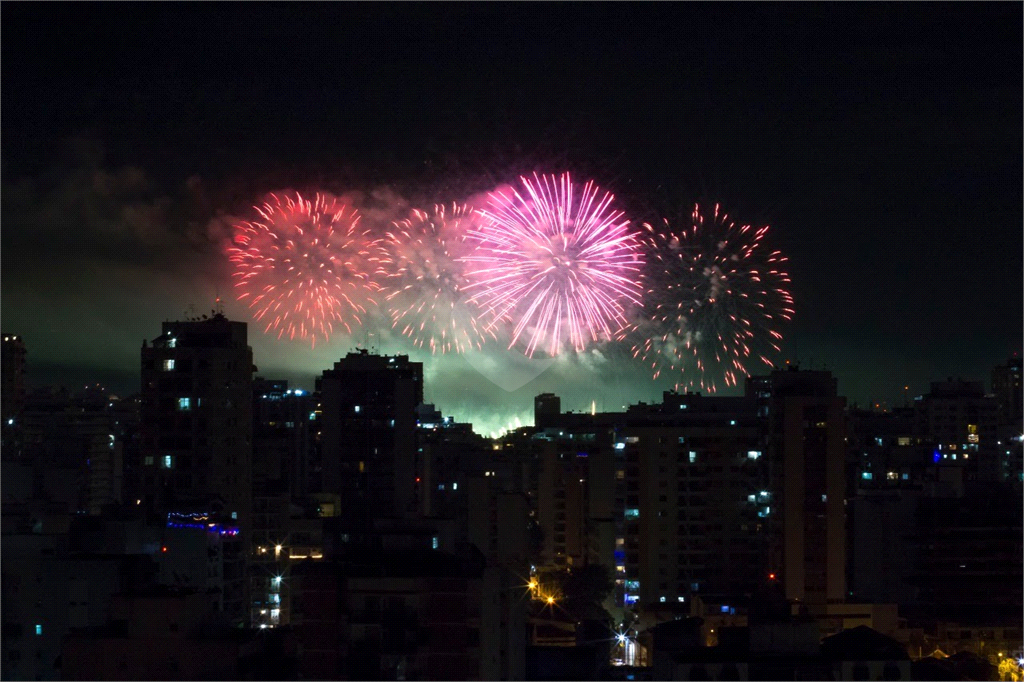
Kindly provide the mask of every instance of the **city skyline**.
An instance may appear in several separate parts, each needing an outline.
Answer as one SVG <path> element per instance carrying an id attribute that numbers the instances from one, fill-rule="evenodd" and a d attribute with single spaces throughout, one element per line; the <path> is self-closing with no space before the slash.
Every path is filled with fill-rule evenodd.
<path id="1" fill-rule="evenodd" d="M 519 361 L 508 352 L 437 358 L 373 327 L 316 347 L 263 335 L 244 305 L 234 300 L 224 242 L 233 219 L 246 216 L 269 190 L 319 190 L 358 199 L 364 214 L 383 220 L 405 217 L 396 209 L 465 199 L 534 171 L 591 177 L 614 194 L 634 227 L 718 201 L 741 221 L 770 226 L 772 245 L 787 255 L 796 313 L 773 360 L 832 370 L 850 402 L 898 404 L 950 375 L 987 381 L 991 368 L 1022 348 L 1019 6 L 748 7 L 738 15 L 710 6 L 646 6 L 628 12 L 636 33 L 616 28 L 628 11 L 619 6 L 461 8 L 441 15 L 432 7 L 261 8 L 263 22 L 226 7 L 200 9 L 185 25 L 179 13 L 153 6 L 116 11 L 126 27 L 113 42 L 111 8 L 24 6 L 8 8 L 4 31 L 3 330 L 24 337 L 31 384 L 101 382 L 124 394 L 137 390 L 139 341 L 154 338 L 159 322 L 208 313 L 219 295 L 228 318 L 248 323 L 258 374 L 312 388 L 313 379 L 356 346 L 424 361 L 426 400 L 467 422 L 491 412 L 505 426 L 530 414 L 533 395 L 558 392 L 569 409 L 617 410 L 627 403 L 657 400 L 673 379 L 655 380 L 619 346 L 561 357 L 513 392 L 493 383 Z"/>

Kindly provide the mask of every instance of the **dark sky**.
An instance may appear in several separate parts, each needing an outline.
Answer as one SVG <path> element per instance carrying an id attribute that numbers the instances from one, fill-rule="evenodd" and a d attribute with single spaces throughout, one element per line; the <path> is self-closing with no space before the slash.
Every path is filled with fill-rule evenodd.
<path id="1" fill-rule="evenodd" d="M 32 382 L 100 380 L 123 392 L 137 387 L 138 345 L 193 304 L 202 312 L 231 285 L 221 246 L 227 216 L 242 215 L 268 190 L 323 189 L 342 195 L 399 197 L 412 203 L 458 200 L 530 170 L 582 173 L 613 191 L 636 223 L 678 213 L 697 201 L 720 201 L 743 222 L 770 223 L 772 244 L 788 255 L 797 317 L 785 331 L 784 357 L 832 369 L 851 400 L 894 399 L 927 390 L 927 381 L 953 375 L 987 379 L 989 369 L 1022 347 L 1022 7 L 1020 3 L 853 3 L 423 4 L 3 3 L 2 17 L 2 307 L 4 331 L 26 336 Z M 513 395 L 466 395 L 469 368 L 437 363 L 435 398 L 445 409 L 484 400 L 522 414 L 540 389 L 567 394 L 569 408 L 655 397 L 664 386 L 642 380 L 611 350 L 584 380 L 556 374 Z M 250 330 L 261 372 L 308 381 L 361 338 L 316 351 L 264 338 Z M 228 315 L 247 320 L 245 308 L 227 303 Z"/>

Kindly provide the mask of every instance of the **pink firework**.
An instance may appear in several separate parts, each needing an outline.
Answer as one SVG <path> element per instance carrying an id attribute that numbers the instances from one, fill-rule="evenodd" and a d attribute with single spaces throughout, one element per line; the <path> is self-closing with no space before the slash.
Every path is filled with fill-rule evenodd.
<path id="1" fill-rule="evenodd" d="M 278 337 L 309 339 L 314 348 L 318 339 L 327 340 L 339 328 L 347 333 L 360 324 L 368 306 L 376 303 L 373 297 L 379 286 L 373 278 L 379 272 L 382 255 L 378 242 L 359 226 L 360 217 L 355 210 L 327 195 L 317 194 L 311 202 L 296 193 L 294 197 L 271 194 L 263 206 L 255 208 L 259 218 L 235 224 L 234 246 L 228 249 L 229 259 L 234 265 L 235 286 L 240 289 L 239 300 L 247 300 L 256 320 L 265 323 L 265 333 L 276 329 Z"/>
<path id="2" fill-rule="evenodd" d="M 506 320 L 511 328 L 509 349 L 523 340 L 527 357 L 540 349 L 553 356 L 568 347 L 581 352 L 590 343 L 617 338 L 626 324 L 626 307 L 639 303 L 642 289 L 637 280 L 643 264 L 638 240 L 620 211 L 612 209 L 613 195 L 601 192 L 592 181 L 578 188 L 567 173 L 560 176 L 546 175 L 520 178 L 521 190 L 510 188 L 490 193 L 486 208 L 480 210 L 481 224 L 468 235 L 476 250 L 464 259 L 467 265 L 468 290 L 489 319 L 490 328 Z"/>
<path id="3" fill-rule="evenodd" d="M 655 379 L 663 372 L 677 372 L 676 386 L 715 392 L 720 386 L 737 386 L 739 379 L 748 375 L 751 362 L 773 366 L 770 356 L 779 351 L 780 327 L 793 316 L 793 300 L 787 289 L 790 280 L 783 268 L 787 259 L 778 251 L 768 251 L 761 242 L 769 227 L 752 228 L 749 224 L 738 225 L 716 204 L 710 220 L 695 206 L 690 220 L 677 227 L 666 221 L 660 229 L 646 224 L 650 269 L 645 304 L 645 319 L 633 328 L 642 339 L 633 345 L 633 355 L 648 363 Z"/>
<path id="4" fill-rule="evenodd" d="M 414 209 L 408 219 L 393 223 L 386 236 L 385 247 L 389 254 L 388 276 L 384 283 L 384 304 L 392 321 L 392 327 L 411 339 L 416 346 L 429 348 L 432 353 L 464 352 L 473 348 L 479 348 L 488 337 L 495 338 L 477 319 L 479 311 L 465 292 L 464 264 L 460 259 L 466 249 L 465 236 L 475 214 L 468 206 L 455 204 L 451 206 L 435 206 L 431 212 Z"/>

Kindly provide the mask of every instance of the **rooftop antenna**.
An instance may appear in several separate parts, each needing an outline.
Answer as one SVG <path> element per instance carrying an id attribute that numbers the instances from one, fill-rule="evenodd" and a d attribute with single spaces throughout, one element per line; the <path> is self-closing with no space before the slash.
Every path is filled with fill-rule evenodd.
<path id="1" fill-rule="evenodd" d="M 221 298 L 219 295 L 219 288 L 215 288 L 215 307 L 214 311 L 216 315 L 224 316 L 223 307 Z"/>
<path id="2" fill-rule="evenodd" d="M 190 303 L 185 310 L 184 315 L 186 321 L 194 321 L 198 319 L 198 314 L 195 303 Z"/>

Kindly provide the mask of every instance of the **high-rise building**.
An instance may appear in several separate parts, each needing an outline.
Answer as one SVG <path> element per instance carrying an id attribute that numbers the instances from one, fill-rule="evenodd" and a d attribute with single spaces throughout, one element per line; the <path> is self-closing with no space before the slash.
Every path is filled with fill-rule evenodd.
<path id="1" fill-rule="evenodd" d="M 161 335 L 141 348 L 141 411 L 140 440 L 141 506 L 167 520 L 168 527 L 214 524 L 225 532 L 223 571 L 223 609 L 234 622 L 248 622 L 245 569 L 251 534 L 252 456 L 252 377 L 254 369 L 252 351 L 247 344 L 247 325 L 217 314 L 206 320 L 164 322 Z"/>
<path id="2" fill-rule="evenodd" d="M 997 366 L 992 370 L 991 379 L 992 391 L 997 400 L 1000 423 L 1005 424 L 1010 424 L 1021 427 L 1024 416 L 1024 408 L 1022 408 L 1022 385 L 1022 375 L 1024 371 L 1022 358 L 1016 354 L 1007 360 L 1006 364 Z"/>
<path id="3" fill-rule="evenodd" d="M 423 402 L 422 363 L 410 362 L 407 356 L 380 356 L 361 349 L 340 360 L 316 382 L 321 399 L 321 452 L 323 471 L 323 492 L 340 495 L 344 514 L 349 518 L 379 516 L 409 517 L 417 514 L 422 482 L 417 480 L 417 406 Z"/>
<path id="4" fill-rule="evenodd" d="M 948 379 L 931 383 L 930 391 L 917 402 L 918 430 L 928 451 L 932 453 L 938 482 L 955 496 L 963 495 L 964 486 L 975 480 L 1001 480 L 1003 471 L 1001 451 L 997 446 L 998 405 L 995 398 L 985 394 L 983 382 Z"/>
<path id="5" fill-rule="evenodd" d="M 765 376 L 747 378 L 747 395 L 755 400 L 760 414 L 767 418 L 767 460 L 769 483 L 766 491 L 771 495 L 771 513 L 766 516 L 773 539 L 773 551 L 768 556 L 782 579 L 787 599 L 811 605 L 841 603 L 845 598 L 845 472 L 846 434 L 844 410 L 845 398 L 838 396 L 836 379 L 827 371 L 804 371 L 791 367 Z"/>
<path id="6" fill-rule="evenodd" d="M 622 549 L 624 553 L 624 601 L 649 609 L 669 609 L 688 612 L 695 597 L 733 613 L 768 571 L 764 554 L 765 527 L 778 504 L 766 485 L 761 426 L 750 399 L 666 393 L 662 405 L 632 405 L 615 447 L 623 456 L 615 477 L 624 480 Z"/>

